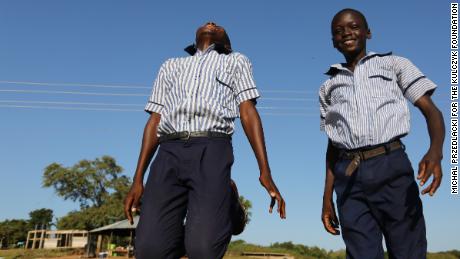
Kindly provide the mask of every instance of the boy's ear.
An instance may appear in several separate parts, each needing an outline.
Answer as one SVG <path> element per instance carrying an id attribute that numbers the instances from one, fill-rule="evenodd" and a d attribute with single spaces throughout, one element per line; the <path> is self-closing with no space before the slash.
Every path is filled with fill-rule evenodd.
<path id="1" fill-rule="evenodd" d="M 369 39 L 373 38 L 372 37 L 372 34 L 370 29 L 368 29 L 367 32 L 366 38 Z"/>

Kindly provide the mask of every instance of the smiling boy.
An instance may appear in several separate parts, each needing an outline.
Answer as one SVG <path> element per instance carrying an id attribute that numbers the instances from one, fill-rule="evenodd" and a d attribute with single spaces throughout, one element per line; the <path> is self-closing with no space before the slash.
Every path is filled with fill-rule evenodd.
<path id="1" fill-rule="evenodd" d="M 366 41 L 371 38 L 371 32 L 363 14 L 353 9 L 343 9 L 336 14 L 331 23 L 331 29 L 333 45 L 346 59 L 346 63 L 333 65 L 326 74 L 331 77 L 320 87 L 319 93 L 321 120 L 321 129 L 325 131 L 329 139 L 326 157 L 326 179 L 323 200 L 322 220 L 325 228 L 331 234 L 338 235 L 339 222 L 335 213 L 332 195 L 334 189 L 337 196 L 337 206 L 343 238 L 346 245 L 347 258 L 384 258 L 382 240 L 384 236 L 390 258 L 426 258 L 427 246 L 425 224 L 419 192 L 411 164 L 400 139 L 408 134 L 410 126 L 407 99 L 419 109 L 426 119 L 430 140 L 430 147 L 419 164 L 418 178 L 422 187 L 432 175 L 434 180 L 423 190 L 422 195 L 428 193 L 432 196 L 440 185 L 442 176 L 441 164 L 443 143 L 445 133 L 442 115 L 430 98 L 437 86 L 422 74 L 409 60 L 388 53 L 382 54 L 366 51 Z"/>

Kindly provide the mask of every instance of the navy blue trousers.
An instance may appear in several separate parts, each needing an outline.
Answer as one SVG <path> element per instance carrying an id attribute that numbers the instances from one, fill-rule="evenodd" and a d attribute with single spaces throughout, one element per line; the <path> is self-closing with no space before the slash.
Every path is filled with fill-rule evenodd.
<path id="1" fill-rule="evenodd" d="M 231 140 L 222 138 L 193 138 L 187 141 L 168 141 L 161 144 L 157 155 L 152 163 L 142 200 L 140 220 L 136 230 L 136 238 L 135 243 L 137 259 L 176 259 L 186 254 L 192 259 L 215 259 L 223 257 L 231 238 L 231 221 L 230 214 L 231 200 L 230 173 L 233 162 L 233 151 Z"/>
<path id="2" fill-rule="evenodd" d="M 417 184 L 414 178 L 414 172 L 406 153 L 402 148 L 388 154 L 379 156 L 368 160 L 362 161 L 359 167 L 350 178 L 345 175 L 345 170 L 351 160 L 342 159 L 338 161 L 334 168 L 335 180 L 334 186 L 337 197 L 337 205 L 342 234 L 346 247 L 347 258 L 364 259 L 384 258 L 384 254 L 382 242 L 382 237 L 385 237 L 385 243 L 390 258 L 406 259 L 421 259 L 426 258 L 427 246 L 425 224 L 422 209 L 422 205 Z"/>

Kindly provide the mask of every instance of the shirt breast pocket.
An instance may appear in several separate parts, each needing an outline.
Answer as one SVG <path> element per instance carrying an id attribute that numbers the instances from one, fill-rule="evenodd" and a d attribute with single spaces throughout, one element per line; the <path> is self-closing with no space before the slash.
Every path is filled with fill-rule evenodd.
<path id="1" fill-rule="evenodd" d="M 225 108 L 232 108 L 232 102 L 234 99 L 234 91 L 232 85 L 232 81 L 233 79 L 232 74 L 225 70 L 217 70 L 215 78 L 215 81 L 213 85 L 213 95 L 220 105 L 224 107 Z"/>
<path id="2" fill-rule="evenodd" d="M 396 76 L 394 72 L 387 70 L 381 69 L 379 70 L 373 70 L 369 72 L 368 78 L 371 94 L 371 96 L 377 98 L 381 98 L 381 97 L 385 98 L 389 96 L 394 92 L 398 90 L 396 80 Z"/>

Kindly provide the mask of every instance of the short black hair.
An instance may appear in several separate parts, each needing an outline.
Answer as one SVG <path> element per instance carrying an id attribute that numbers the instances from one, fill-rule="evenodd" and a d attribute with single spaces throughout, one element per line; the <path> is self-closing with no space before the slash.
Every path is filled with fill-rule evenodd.
<path id="1" fill-rule="evenodd" d="M 344 13 L 349 13 L 349 12 L 353 13 L 357 15 L 362 19 L 367 30 L 369 30 L 369 27 L 366 19 L 364 15 L 364 14 L 359 11 L 355 9 L 349 8 L 345 8 L 336 13 L 333 18 L 331 22 L 331 28 L 334 21 L 338 16 L 343 14 Z"/>

